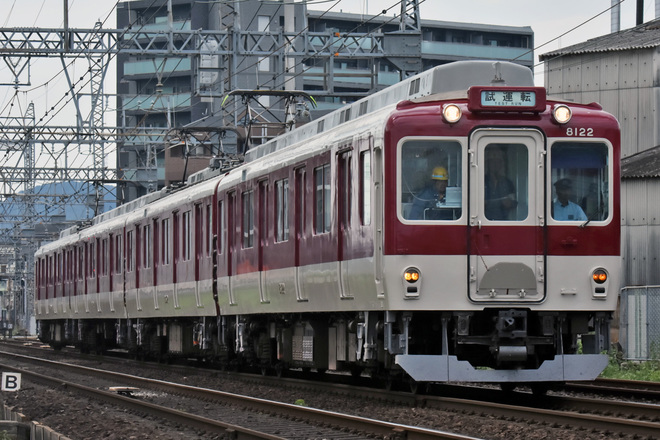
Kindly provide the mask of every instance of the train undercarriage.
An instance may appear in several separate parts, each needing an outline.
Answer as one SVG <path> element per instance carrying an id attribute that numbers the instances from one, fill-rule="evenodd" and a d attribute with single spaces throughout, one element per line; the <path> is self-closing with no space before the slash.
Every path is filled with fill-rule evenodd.
<path id="1" fill-rule="evenodd" d="M 427 362 L 437 362 L 439 371 L 445 367 L 446 360 L 480 371 L 501 372 L 482 381 L 510 382 L 517 379 L 509 372 L 528 371 L 534 381 L 555 381 L 557 377 L 545 377 L 541 367 L 567 355 L 599 354 L 608 349 L 610 312 L 534 312 L 527 309 L 487 309 L 474 312 L 380 312 L 259 315 L 161 319 L 85 320 L 41 320 L 39 328 L 39 339 L 57 349 L 67 345 L 74 345 L 83 352 L 102 352 L 114 349 L 126 350 L 135 357 L 166 361 L 192 358 L 221 369 L 260 371 L 264 374 L 281 374 L 288 369 L 347 371 L 354 375 L 366 374 L 389 381 L 410 376 L 417 381 L 435 381 L 446 376 L 425 372 L 437 368 Z M 447 374 L 446 380 L 456 379 Z"/>

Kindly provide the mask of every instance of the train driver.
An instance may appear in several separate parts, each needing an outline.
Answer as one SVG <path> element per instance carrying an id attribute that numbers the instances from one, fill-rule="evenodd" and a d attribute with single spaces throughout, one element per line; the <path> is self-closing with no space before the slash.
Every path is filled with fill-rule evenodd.
<path id="1" fill-rule="evenodd" d="M 560 221 L 586 221 L 587 217 L 581 207 L 568 199 L 573 196 L 573 185 L 571 180 L 567 178 L 563 178 L 554 183 L 557 196 L 552 205 L 554 219 Z"/>
<path id="2" fill-rule="evenodd" d="M 438 166 L 433 169 L 431 175 L 431 179 L 429 183 L 419 194 L 414 197 L 414 201 L 409 214 L 409 219 L 414 220 L 435 219 L 439 218 L 431 218 L 429 214 L 429 210 L 442 207 L 445 203 L 446 191 L 448 184 L 449 177 L 446 168 Z"/>

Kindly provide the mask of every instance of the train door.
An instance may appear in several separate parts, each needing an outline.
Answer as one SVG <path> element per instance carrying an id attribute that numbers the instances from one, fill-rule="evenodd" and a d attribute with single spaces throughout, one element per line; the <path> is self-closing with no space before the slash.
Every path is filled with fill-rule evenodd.
<path id="1" fill-rule="evenodd" d="M 306 197 L 306 185 L 305 181 L 306 173 L 305 168 L 298 168 L 295 170 L 294 195 L 294 221 L 295 229 L 294 238 L 295 242 L 294 249 L 294 254 L 296 286 L 296 295 L 298 301 L 307 301 L 307 296 L 302 287 L 300 276 L 300 251 L 305 231 L 305 215 L 307 208 L 305 201 Z"/>
<path id="2" fill-rule="evenodd" d="M 174 291 L 173 295 L 174 297 L 174 308 L 179 309 L 180 307 L 178 295 L 178 268 L 180 257 L 180 242 L 181 238 L 180 229 L 180 213 L 178 210 L 172 212 L 172 259 L 171 257 L 172 264 L 172 280 Z"/>
<path id="3" fill-rule="evenodd" d="M 234 261 L 237 249 L 235 247 L 237 230 L 235 230 L 237 222 L 236 221 L 236 210 L 237 197 L 235 192 L 227 193 L 227 228 L 226 251 L 227 270 L 229 298 L 230 305 L 237 305 L 235 300 L 232 282 L 234 274 Z"/>
<path id="4" fill-rule="evenodd" d="M 151 257 L 152 263 L 152 284 L 156 290 L 159 282 L 158 275 L 160 265 L 160 261 L 159 254 L 160 250 L 158 237 L 160 237 L 159 233 L 158 220 L 154 219 L 152 222 L 152 230 L 151 234 L 152 238 L 151 242 L 152 244 Z"/>
<path id="5" fill-rule="evenodd" d="M 258 183 L 258 191 L 257 198 L 258 202 L 257 223 L 257 236 L 255 242 L 257 246 L 257 265 L 259 276 L 259 280 L 260 299 L 261 303 L 269 303 L 270 301 L 266 286 L 264 259 L 264 249 L 267 244 L 269 235 L 267 229 L 267 208 L 268 182 L 264 180 Z"/>
<path id="6" fill-rule="evenodd" d="M 203 247 L 205 234 L 203 209 L 203 205 L 200 203 L 194 205 L 194 235 L 193 233 L 194 253 L 195 257 L 193 262 L 194 268 L 196 307 L 204 307 L 201 299 L 200 284 L 200 272 L 202 261 L 204 257 Z"/>
<path id="7" fill-rule="evenodd" d="M 115 261 L 116 257 L 115 255 L 117 251 L 115 245 L 115 235 L 110 233 L 107 242 L 108 249 L 108 254 L 106 257 L 107 266 L 108 284 L 107 292 L 109 304 L 110 312 L 115 312 L 114 301 L 114 285 Z"/>
<path id="8" fill-rule="evenodd" d="M 538 131 L 529 129 L 475 130 L 470 139 L 470 194 L 469 299 L 479 302 L 535 302 L 544 299 L 545 250 L 543 229 L 544 223 L 544 184 L 545 145 L 543 135 Z"/>
<path id="9" fill-rule="evenodd" d="M 135 262 L 135 281 L 136 303 L 136 307 L 138 311 L 142 311 L 141 300 L 142 276 L 142 267 L 143 261 L 142 257 L 143 249 L 143 233 L 141 225 L 137 224 L 135 226 L 135 240 L 134 244 Z"/>
<path id="10" fill-rule="evenodd" d="M 351 243 L 350 238 L 351 231 L 352 177 L 351 169 L 352 161 L 351 151 L 343 151 L 338 156 L 337 190 L 338 198 L 337 202 L 338 220 L 338 252 L 337 259 L 339 267 L 339 289 L 341 298 L 352 298 L 353 296 L 348 285 L 348 264 L 346 260 L 350 260 Z"/>
<path id="11" fill-rule="evenodd" d="M 201 204 L 194 204 L 194 211 L 195 215 L 194 222 L 195 226 L 194 231 L 194 245 L 195 249 L 194 251 L 195 255 L 194 264 L 194 274 L 196 284 L 200 281 L 200 262 L 203 257 L 203 225 L 203 208 Z"/>

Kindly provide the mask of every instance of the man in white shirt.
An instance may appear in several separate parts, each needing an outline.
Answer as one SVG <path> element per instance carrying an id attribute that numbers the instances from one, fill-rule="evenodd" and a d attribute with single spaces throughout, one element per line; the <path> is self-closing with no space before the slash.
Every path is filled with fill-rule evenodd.
<path id="1" fill-rule="evenodd" d="M 570 201 L 569 199 L 573 194 L 573 188 L 572 181 L 567 178 L 563 178 L 554 183 L 557 197 L 553 203 L 553 219 L 560 221 L 586 221 L 588 218 L 580 206 Z"/>

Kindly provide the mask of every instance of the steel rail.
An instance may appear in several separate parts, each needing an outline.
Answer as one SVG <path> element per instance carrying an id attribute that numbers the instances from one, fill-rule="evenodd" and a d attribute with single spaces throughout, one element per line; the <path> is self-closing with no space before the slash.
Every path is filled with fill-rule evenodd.
<path id="1" fill-rule="evenodd" d="M 0 351 L 0 355 L 5 355 L 53 367 L 65 367 L 69 371 L 75 371 L 112 380 L 121 380 L 140 387 L 148 387 L 175 394 L 248 408 L 253 411 L 275 414 L 311 421 L 318 424 L 338 427 L 390 438 L 404 438 L 408 440 L 477 440 L 473 437 L 436 430 L 393 423 L 284 403 L 203 388 L 196 387 L 109 371 Z M 124 402 L 133 409 L 140 411 L 144 402 L 134 399 L 79 385 L 67 384 L 67 386 L 99 398 L 112 398 L 114 402 Z M 62 379 L 48 377 L 20 369 L 14 366 L 0 364 L 0 368 L 21 372 L 38 380 L 48 381 L 49 386 L 62 386 Z M 220 422 L 193 415 L 192 422 L 195 427 L 209 426 L 208 430 L 212 432 L 217 429 L 228 429 L 221 424 L 219 428 L 212 424 Z M 188 414 L 166 408 L 166 413 L 173 410 L 172 416 L 183 423 L 191 424 L 185 421 Z M 149 411 L 164 408 L 151 404 L 147 405 Z M 276 439 L 281 437 L 253 437 L 253 438 Z M 236 432 L 240 434 L 239 427 L 232 425 Z M 249 435 L 255 435 L 253 430 Z"/>
<path id="2" fill-rule="evenodd" d="M 125 407 L 133 411 L 163 419 L 184 424 L 191 427 L 209 432 L 224 434 L 231 434 L 236 440 L 286 440 L 285 438 L 264 433 L 240 426 L 213 420 L 192 414 L 138 400 L 134 398 L 89 387 L 27 370 L 4 364 L 0 365 L 3 370 L 20 372 L 23 377 L 46 386 L 56 388 L 65 388 L 85 396 L 103 401 L 110 404 Z"/>
<path id="3" fill-rule="evenodd" d="M 644 381 L 632 380 L 604 379 L 597 379 L 593 382 L 568 382 L 561 388 L 568 391 L 609 394 L 613 395 L 630 397 L 642 399 L 660 399 L 660 383 Z"/>
<path id="4" fill-rule="evenodd" d="M 479 413 L 487 412 L 492 415 L 499 417 L 531 419 L 561 425 L 567 425 L 578 428 L 643 436 L 651 438 L 660 438 L 660 423 L 620 418 L 613 415 L 606 416 L 566 411 L 520 406 L 498 403 L 468 400 L 455 398 L 437 397 L 425 400 L 427 407 L 453 411 L 459 411 Z M 615 413 L 621 413 L 620 408 L 626 405 L 640 409 L 644 404 L 634 404 L 623 402 L 610 402 L 607 407 L 610 414 L 613 408 L 619 408 Z M 660 414 L 660 406 L 652 405 L 656 408 L 646 408 L 656 414 Z M 593 400 L 590 405 L 598 405 Z M 597 410 L 602 411 L 602 406 Z M 578 403 L 577 408 L 581 408 Z"/>

